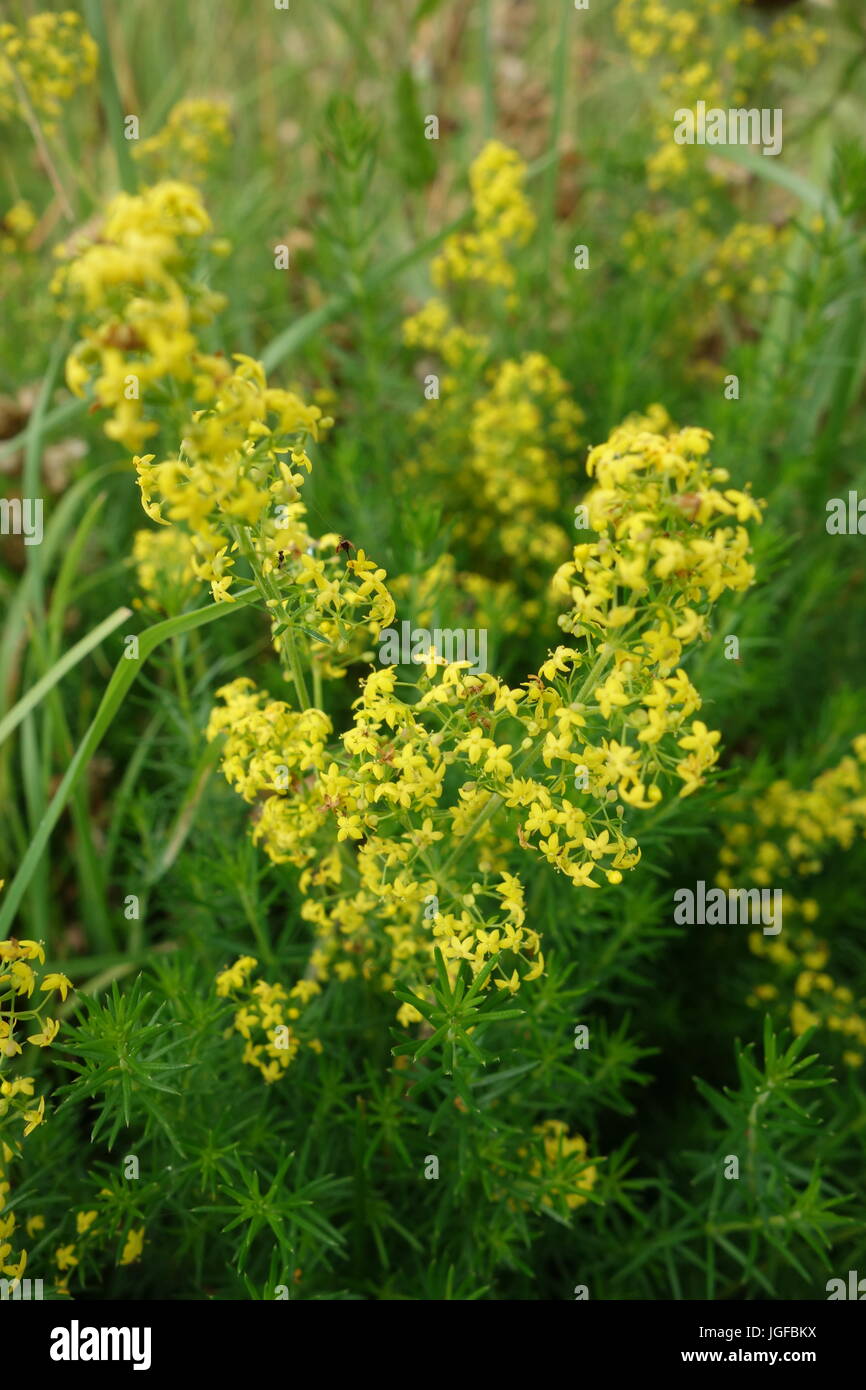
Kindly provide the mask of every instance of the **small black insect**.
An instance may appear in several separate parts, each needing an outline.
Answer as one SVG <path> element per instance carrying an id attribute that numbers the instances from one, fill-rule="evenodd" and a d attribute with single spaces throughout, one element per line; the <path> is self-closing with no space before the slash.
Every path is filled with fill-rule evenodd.
<path id="1" fill-rule="evenodd" d="M 347 554 L 350 550 L 353 551 L 356 549 L 351 541 L 341 536 L 335 548 L 337 552 Z"/>

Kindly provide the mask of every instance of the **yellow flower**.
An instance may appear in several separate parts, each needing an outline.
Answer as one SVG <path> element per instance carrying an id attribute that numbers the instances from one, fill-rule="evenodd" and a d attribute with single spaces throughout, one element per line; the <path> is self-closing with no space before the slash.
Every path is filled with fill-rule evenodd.
<path id="1" fill-rule="evenodd" d="M 510 289 L 515 282 L 515 272 L 506 258 L 505 249 L 510 243 L 525 244 L 535 227 L 536 220 L 522 190 L 527 168 L 516 152 L 497 141 L 490 141 L 476 158 L 470 171 L 474 211 L 474 231 L 454 234 L 446 240 L 439 256 L 430 266 L 433 283 L 440 287 L 449 281 L 478 280 Z"/>
<path id="2" fill-rule="evenodd" d="M 125 1266 L 137 1261 L 143 1252 L 145 1230 L 143 1226 L 137 1230 L 131 1229 L 127 1236 L 119 1263 Z"/>
<path id="3" fill-rule="evenodd" d="M 65 1001 L 68 991 L 73 988 L 72 983 L 64 974 L 57 972 L 52 972 L 44 976 L 40 985 L 40 990 L 46 991 L 56 989 L 61 993 L 62 1000 Z"/>
<path id="4" fill-rule="evenodd" d="M 37 1110 L 25 1110 L 23 1116 L 25 1123 L 25 1128 L 22 1135 L 26 1137 L 37 1127 L 44 1121 L 45 1101 L 44 1096 L 40 1098 Z"/>
<path id="5" fill-rule="evenodd" d="M 702 760 L 714 760 L 717 756 L 715 745 L 719 742 L 720 736 L 719 731 L 709 731 L 706 725 L 700 721 L 694 721 L 691 727 L 691 733 L 678 740 L 679 746 L 688 749 L 694 749 L 698 757 Z"/>
<path id="6" fill-rule="evenodd" d="M 13 1280 L 17 1280 L 21 1278 L 26 1267 L 27 1263 L 27 1251 L 21 1250 L 17 1264 L 6 1264 L 0 1265 L 4 1274 Z M 2 1255 L 4 1259 L 8 1257 L 8 1245 L 5 1249 L 7 1253 Z"/>
<path id="7" fill-rule="evenodd" d="M 9 975 L 15 994 L 31 996 L 35 986 L 36 978 L 32 969 L 25 961 L 19 960 L 12 963 Z"/>
<path id="8" fill-rule="evenodd" d="M 48 1018 L 43 1021 L 42 1030 L 37 1034 L 28 1036 L 27 1041 L 39 1047 L 46 1047 L 50 1046 L 58 1034 L 60 1027 L 60 1021 Z"/>
<path id="9" fill-rule="evenodd" d="M 257 959 L 246 956 L 238 959 L 234 965 L 221 972 L 217 977 L 217 994 L 223 997 L 227 996 L 231 990 L 240 989 L 244 984 L 249 974 L 257 964 Z"/>
<path id="10" fill-rule="evenodd" d="M 79 1211 L 76 1215 L 76 1225 L 78 1236 L 84 1235 L 90 1229 L 99 1214 L 95 1209 L 89 1211 Z"/>
<path id="11" fill-rule="evenodd" d="M 29 940 L 22 940 L 18 942 L 18 947 L 21 958 L 26 960 L 31 959 L 38 959 L 40 963 L 44 963 L 45 959 L 44 947 L 41 942 Z"/>

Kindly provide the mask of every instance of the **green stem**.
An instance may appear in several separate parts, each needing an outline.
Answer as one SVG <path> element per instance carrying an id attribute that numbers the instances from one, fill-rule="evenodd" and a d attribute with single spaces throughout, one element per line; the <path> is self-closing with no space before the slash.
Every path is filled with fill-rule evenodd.
<path id="1" fill-rule="evenodd" d="M 239 883 L 238 888 L 241 903 L 246 919 L 251 927 L 261 955 L 265 962 L 270 965 L 274 964 L 274 955 L 272 947 L 251 901 L 245 885 Z"/>

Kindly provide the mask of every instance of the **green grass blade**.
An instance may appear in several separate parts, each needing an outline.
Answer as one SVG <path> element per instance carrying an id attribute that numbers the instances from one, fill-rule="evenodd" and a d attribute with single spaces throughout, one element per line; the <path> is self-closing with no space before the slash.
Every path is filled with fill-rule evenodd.
<path id="1" fill-rule="evenodd" d="M 189 631 L 241 610 L 257 597 L 257 590 L 251 589 L 238 595 L 234 602 L 218 604 L 158 623 L 139 636 L 139 661 L 121 657 L 110 680 L 94 720 L 79 746 L 55 795 L 36 828 L 31 843 L 18 871 L 3 899 L 0 909 L 0 940 L 7 936 L 22 897 L 28 887 L 51 835 L 78 781 L 117 713 L 142 664 L 157 646 L 175 636 Z"/>
<path id="2" fill-rule="evenodd" d="M 62 680 L 64 676 L 80 662 L 127 618 L 132 617 L 132 610 L 124 607 L 118 609 L 66 652 L 0 721 L 0 745 L 41 701 L 48 692 Z"/>

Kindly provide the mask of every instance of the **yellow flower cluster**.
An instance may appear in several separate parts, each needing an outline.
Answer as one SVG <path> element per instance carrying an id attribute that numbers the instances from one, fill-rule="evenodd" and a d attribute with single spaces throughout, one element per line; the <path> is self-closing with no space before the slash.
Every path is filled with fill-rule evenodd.
<path id="1" fill-rule="evenodd" d="M 222 689 L 208 737 L 224 734 L 223 771 L 248 802 L 259 800 L 252 833 L 272 859 L 300 867 L 301 915 L 316 931 L 310 967 L 315 979 L 362 977 L 389 991 L 397 981 L 428 990 L 437 945 L 452 972 L 465 960 L 475 974 L 492 961 L 494 986 L 512 992 L 544 971 L 540 936 L 526 920 L 523 885 L 511 868 L 511 855 L 536 852 L 577 886 L 616 884 L 641 858 L 636 838 L 625 829 L 625 816 L 657 806 L 670 779 L 682 781 L 681 796 L 697 788 L 718 757 L 718 735 L 691 718 L 701 699 L 678 663 L 686 647 L 705 633 L 707 608 L 724 590 L 746 588 L 752 579 L 746 528 L 726 523 L 761 516 L 749 494 L 719 487 L 729 475 L 708 465 L 706 431 L 653 434 L 637 418 L 590 455 L 590 472 L 599 482 L 587 498 L 588 516 L 600 539 L 574 548 L 574 559 L 557 574 L 557 591 L 572 604 L 560 621 L 586 648 L 559 646 L 539 670 L 516 688 L 431 652 L 404 699 L 399 693 L 396 667 L 372 670 L 353 706 L 353 724 L 333 745 L 328 718 L 319 710 L 294 711 L 241 680 Z M 419 1021 L 414 1007 L 405 1003 L 397 1016 L 404 1025 Z M 474 865 L 461 870 L 457 863 L 474 843 Z"/>
<path id="2" fill-rule="evenodd" d="M 724 7 L 722 0 L 695 0 L 690 9 L 674 9 L 659 0 L 619 0 L 615 14 L 616 30 L 624 38 L 637 65 L 644 68 L 650 59 L 668 54 L 675 57 L 693 53 L 704 38 L 707 17 L 720 13 Z"/>
<path id="3" fill-rule="evenodd" d="M 267 796 L 253 832 L 272 859 L 301 865 L 302 916 L 314 926 L 317 938 L 310 965 L 317 978 L 376 978 L 389 990 L 399 975 L 417 982 L 418 972 L 407 968 L 419 956 L 422 980 L 430 970 L 434 945 L 439 943 L 447 960 L 470 959 L 477 970 L 497 950 L 538 952 L 538 935 L 525 929 L 522 887 L 513 876 L 501 874 L 498 885 L 476 884 L 470 894 L 451 889 L 453 911 L 444 906 L 445 889 L 428 869 L 429 853 L 445 839 L 449 824 L 461 829 L 466 805 L 440 810 L 447 764 L 457 761 L 457 749 L 442 749 L 411 706 L 396 699 L 394 669 L 372 672 L 355 707 L 354 726 L 342 736 L 343 751 L 323 747 L 329 721 L 317 710 L 297 714 L 237 682 L 220 692 L 226 708 L 215 712 L 208 734 L 226 731 L 223 767 L 230 780 L 251 801 L 257 792 Z M 472 682 L 462 669 L 445 667 L 442 688 L 423 678 L 436 702 L 465 703 L 464 681 Z M 510 767 L 502 749 L 497 758 L 487 754 L 486 765 L 504 775 Z M 505 915 L 492 925 L 482 899 L 490 898 Z M 435 895 L 444 895 L 441 911 Z"/>
<path id="4" fill-rule="evenodd" d="M 281 701 L 268 699 L 248 678 L 239 678 L 217 691 L 217 698 L 225 702 L 212 711 L 207 730 L 208 740 L 226 734 L 221 764 L 224 777 L 249 804 L 263 798 L 258 806 L 253 833 L 254 842 L 261 843 L 274 863 L 290 862 L 303 867 L 315 854 L 312 842 L 323 823 L 321 798 L 312 774 L 324 772 L 327 740 L 333 730 L 329 716 L 314 708 L 297 712 Z"/>
<path id="5" fill-rule="evenodd" d="M 690 178 L 711 178 L 700 151 L 676 144 L 672 137 L 672 117 L 674 109 L 693 108 L 699 99 L 708 107 L 741 108 L 750 101 L 750 92 L 765 86 L 767 74 L 789 66 L 795 71 L 814 65 L 827 38 L 826 30 L 810 25 L 799 13 L 782 16 L 762 30 L 752 24 L 743 24 L 741 0 L 691 0 L 681 7 L 659 0 L 619 0 L 615 13 L 616 29 L 627 45 L 635 68 L 642 73 L 650 63 L 666 68 L 655 82 L 659 98 L 654 102 L 656 145 L 647 162 L 648 183 L 652 192 Z"/>
<path id="6" fill-rule="evenodd" d="M 569 1134 L 567 1125 L 563 1121 L 547 1120 L 542 1125 L 533 1127 L 533 1134 L 540 1136 L 543 1152 L 534 1156 L 530 1169 L 531 1176 L 544 1182 L 546 1192 L 542 1199 L 543 1205 L 552 1206 L 563 1199 L 569 1210 L 574 1210 L 585 1204 L 588 1199 L 585 1194 L 594 1188 L 597 1178 L 597 1169 L 595 1165 L 586 1166 L 587 1142 L 580 1134 Z"/>
<path id="7" fill-rule="evenodd" d="M 44 949 L 40 943 L 10 938 L 0 943 L 0 1059 L 9 1059 L 23 1052 L 20 1043 L 14 1035 L 17 1023 L 33 1020 L 40 1023 L 40 1031 L 28 1035 L 25 1041 L 40 1047 L 48 1047 L 55 1039 L 60 1027 L 59 1021 L 49 1018 L 42 1020 L 39 1015 L 46 1001 L 35 1008 L 23 1008 L 16 1002 L 22 998 L 30 999 L 38 983 L 41 992 L 59 991 L 64 999 L 72 984 L 65 975 L 55 972 L 46 973 L 40 981 L 30 961 L 44 962 Z M 41 1121 L 37 1121 L 25 1129 L 25 1135 Z"/>
<path id="8" fill-rule="evenodd" d="M 588 1145 L 580 1134 L 570 1134 L 565 1121 L 547 1120 L 532 1127 L 530 1144 L 517 1149 L 517 1159 L 524 1167 L 526 1174 L 515 1182 L 512 1162 L 511 1173 L 496 1162 L 502 1150 L 491 1155 L 491 1167 L 496 1179 L 508 1177 L 508 1192 L 521 1195 L 509 1195 L 495 1183 L 490 1194 L 494 1200 L 505 1200 L 511 1209 L 527 1211 L 531 1209 L 573 1211 L 586 1204 L 597 1181 L 598 1173 L 596 1164 L 587 1162 Z"/>
<path id="9" fill-rule="evenodd" d="M 474 214 L 472 230 L 454 234 L 445 241 L 440 254 L 431 264 L 431 276 L 435 285 L 442 287 L 449 282 L 478 281 L 512 290 L 517 279 L 506 253 L 509 246 L 525 244 L 535 228 L 536 219 L 525 196 L 526 165 L 516 152 L 498 141 L 489 141 L 469 168 Z"/>
<path id="10" fill-rule="evenodd" d="M 778 968 L 780 984 L 768 982 L 757 985 L 746 1001 L 754 1007 L 779 1003 L 786 1009 L 791 1028 L 797 1036 L 812 1027 L 821 1027 L 839 1035 L 846 1044 L 842 1054 L 842 1061 L 853 1068 L 862 1065 L 866 1051 L 866 999 L 857 1000 L 849 987 L 839 983 L 827 970 L 830 952 L 827 942 L 819 938 L 807 927 L 790 934 L 788 943 L 781 938 L 770 941 L 759 932 L 750 933 L 749 945 L 755 955 L 769 960 Z"/>
<path id="11" fill-rule="evenodd" d="M 300 626 L 319 640 L 313 658 L 320 673 L 337 677 L 394 615 L 394 603 L 384 583 L 385 574 L 361 549 L 344 560 L 337 535 L 311 537 L 299 492 L 312 465 L 306 450 L 307 439 L 316 440 L 333 423 L 318 406 L 306 405 L 296 393 L 268 386 L 261 364 L 241 354 L 235 354 L 236 367 L 217 385 L 211 406 L 195 412 L 186 427 L 178 455 L 155 463 L 153 454 L 134 458 L 144 509 L 154 522 L 185 528 L 192 545 L 191 567 L 197 579 L 209 582 L 215 601 L 230 600 L 237 554 L 246 562 L 271 614 L 275 646 L 296 678 L 296 687 L 303 698 L 294 631 Z"/>
<path id="12" fill-rule="evenodd" d="M 578 429 L 585 415 L 568 397 L 568 387 L 555 367 L 541 353 L 526 353 L 517 361 L 505 360 L 489 373 L 489 389 L 474 403 L 469 431 L 469 450 L 465 482 L 477 497 L 480 516 L 473 518 L 473 531 L 482 547 L 487 537 L 495 534 L 505 556 L 548 564 L 568 549 L 568 532 L 547 517 L 561 515 L 562 501 L 554 447 L 568 453 L 576 449 L 580 441 Z M 486 524 L 478 528 L 477 522 L 483 518 Z"/>
<path id="13" fill-rule="evenodd" d="M 724 59 L 728 64 L 737 65 L 741 82 L 763 79 L 770 64 L 773 68 L 787 66 L 795 72 L 815 66 L 828 39 L 828 32 L 822 27 L 816 27 L 799 12 L 793 11 L 776 18 L 764 31 L 752 24 L 746 26 L 736 42 L 729 44 L 725 50 Z"/>
<path id="14" fill-rule="evenodd" d="M 534 351 L 484 367 L 490 344 L 457 328 L 443 302 L 434 299 L 403 325 L 406 344 L 439 353 L 453 370 L 442 377 L 440 399 L 419 409 L 414 420 L 419 432 L 419 454 L 406 465 L 407 477 L 420 479 L 440 497 L 455 534 L 482 573 L 486 568 L 499 575 L 504 561 L 526 591 L 524 621 L 537 621 L 541 607 L 538 597 L 541 576 L 568 553 L 569 533 L 563 526 L 562 479 L 579 444 L 584 412 L 571 400 L 567 384 L 548 358 Z M 456 476 L 448 460 L 459 457 L 463 465 Z"/>
<path id="15" fill-rule="evenodd" d="M 774 21 L 764 31 L 751 24 L 743 24 L 741 0 L 692 0 L 680 7 L 668 0 L 619 0 L 615 14 L 616 29 L 626 42 L 636 66 L 643 71 L 652 59 L 704 59 L 718 63 L 721 56 L 733 76 L 742 77 L 744 68 L 749 74 L 766 72 L 768 64 L 805 63 L 811 66 L 817 61 L 818 51 L 827 41 L 826 30 L 811 27 L 800 14 L 786 15 Z M 736 36 L 725 45 L 724 38 L 730 32 Z"/>
<path id="16" fill-rule="evenodd" d="M 36 216 L 31 205 L 26 200 L 18 200 L 0 220 L 0 252 L 7 255 L 19 253 L 25 247 L 27 239 L 36 225 Z"/>
<path id="17" fill-rule="evenodd" d="M 136 566 L 137 583 L 145 595 L 144 599 L 133 599 L 133 607 L 174 615 L 181 613 L 195 595 L 198 587 L 194 568 L 195 552 L 192 537 L 177 527 L 173 526 L 155 530 L 138 530 L 133 539 L 133 559 Z"/>
<path id="18" fill-rule="evenodd" d="M 45 12 L 32 15 L 21 28 L 11 23 L 0 23 L 0 119 L 26 115 L 28 102 L 34 113 L 42 119 L 49 134 L 54 132 L 64 105 L 77 90 L 93 81 L 98 61 L 98 47 L 83 27 L 81 17 L 71 9 L 59 13 Z"/>
<path id="19" fill-rule="evenodd" d="M 700 699 L 679 663 L 685 647 L 709 634 L 706 609 L 727 590 L 742 591 L 752 584 L 755 570 L 748 560 L 749 538 L 743 522 L 761 519 L 761 509 L 748 492 L 726 487 L 730 474 L 709 462 L 710 435 L 695 427 L 663 435 L 645 430 L 638 419 L 616 429 L 606 443 L 591 450 L 586 468 L 597 484 L 584 498 L 584 524 L 599 536 L 574 547 L 573 560 L 559 568 L 553 588 L 572 605 L 559 621 L 564 631 L 585 636 L 611 654 L 613 669 L 594 692 L 602 719 L 616 718 L 634 732 L 638 747 L 616 746 L 615 755 L 598 749 L 585 749 L 591 776 L 617 766 L 618 796 L 633 805 L 646 807 L 662 797 L 655 778 L 665 770 L 682 779 L 681 797 L 695 791 L 717 759 L 718 736 L 697 720 L 677 742 L 684 753 L 677 761 L 665 757 L 661 740 L 670 732 L 680 733 L 684 720 L 700 707 Z"/>
<path id="20" fill-rule="evenodd" d="M 462 375 L 483 365 L 490 351 L 490 338 L 485 335 L 471 333 L 455 322 L 445 301 L 434 296 L 417 312 L 403 322 L 403 338 L 407 346 L 435 351 L 448 366 Z M 451 393 L 458 381 L 447 377 L 443 385 Z"/>
<path id="21" fill-rule="evenodd" d="M 70 1282 L 88 1246 L 104 1246 L 110 1237 L 110 1225 L 105 1222 L 97 1224 L 104 1215 L 97 1209 L 83 1208 L 75 1211 L 75 1239 L 66 1241 L 55 1248 L 53 1260 L 57 1273 L 53 1282 L 52 1293 L 58 1297 L 70 1297 Z M 128 1230 L 117 1262 L 118 1266 L 125 1266 L 138 1261 L 143 1251 L 145 1230 L 144 1226 Z M 31 1238 L 45 1227 L 45 1217 L 37 1213 L 26 1220 L 27 1235 Z M 103 1189 L 99 1196 L 108 1197 L 112 1195 L 109 1189 Z"/>
<path id="22" fill-rule="evenodd" d="M 703 100 L 708 108 L 722 106 L 724 89 L 722 81 L 715 74 L 715 65 L 712 60 L 700 59 L 661 77 L 658 89 L 667 98 L 659 104 L 654 120 L 655 148 L 646 161 L 647 183 L 651 192 L 682 182 L 691 176 L 693 180 L 715 182 L 701 156 L 701 149 L 697 146 L 697 159 L 694 147 L 686 147 L 674 141 L 672 115 L 675 110 L 694 109 L 698 100 Z"/>
<path id="23" fill-rule="evenodd" d="M 563 521 L 562 477 L 571 471 L 570 459 L 579 444 L 584 412 L 571 400 L 568 386 L 554 365 L 539 352 L 526 352 L 518 359 L 495 360 L 491 337 L 457 322 L 445 300 L 435 297 L 403 322 L 403 338 L 407 346 L 437 355 L 447 369 L 439 383 L 438 395 L 415 413 L 419 453 L 406 464 L 406 477 L 419 480 L 440 504 L 456 538 L 462 541 L 477 575 L 499 578 L 505 563 L 522 606 L 513 629 L 527 631 L 542 616 L 541 582 L 548 570 L 567 555 L 569 532 Z M 521 189 L 527 170 L 517 153 L 496 142 L 487 145 L 470 168 L 475 231 L 450 238 L 430 272 L 439 287 L 468 278 L 513 288 L 517 277 L 506 256 L 512 247 L 526 243 L 536 223 Z M 457 458 L 462 464 L 456 473 L 450 461 Z"/>
<path id="24" fill-rule="evenodd" d="M 28 1251 L 22 1247 L 17 1255 L 13 1254 L 12 1240 L 16 1238 L 30 1241 L 45 1228 L 45 1216 L 36 1213 L 25 1220 L 23 1228 L 19 1230 L 15 1211 L 9 1211 L 6 1216 L 0 1215 L 0 1274 L 12 1280 L 12 1294 L 28 1265 Z M 77 1240 L 56 1246 L 53 1259 L 57 1274 L 53 1282 L 52 1293 L 59 1298 L 69 1296 L 69 1285 L 73 1272 L 80 1262 L 79 1244 L 83 1239 L 86 1243 L 101 1236 L 100 1228 L 94 1225 L 99 1215 L 98 1211 L 82 1209 L 75 1212 L 75 1220 Z M 129 1233 L 119 1264 L 127 1264 L 140 1253 L 140 1245 L 143 1241 L 144 1228 Z M 12 1150 L 0 1141 L 0 1213 L 4 1207 L 3 1193 L 10 1185 L 4 1181 L 5 1164 L 10 1161 Z"/>
<path id="25" fill-rule="evenodd" d="M 748 1001 L 753 1004 L 779 1002 L 788 1009 L 791 1025 L 798 1034 L 818 1024 L 866 1049 L 866 1000 L 856 1001 L 851 990 L 828 973 L 829 947 L 807 927 L 819 917 L 821 909 L 814 896 L 801 896 L 800 883 L 821 873 L 829 853 L 849 850 L 866 836 L 866 733 L 853 739 L 853 756 L 847 753 L 836 766 L 819 774 L 807 789 L 796 789 L 785 779 L 776 780 L 760 797 L 732 796 L 726 804 L 717 884 L 724 889 L 743 884 L 781 887 L 784 919 L 800 917 L 804 926 L 773 941 L 756 932 L 749 937 L 751 951 L 780 967 L 782 985 L 768 982 L 757 986 Z M 849 1047 L 842 1059 L 851 1066 L 861 1065 L 865 1053 Z"/>
<path id="26" fill-rule="evenodd" d="M 227 103 L 208 99 L 184 98 L 172 108 L 162 129 L 155 135 L 138 143 L 133 150 L 134 157 L 155 170 L 161 176 L 192 178 L 201 177 L 222 147 L 227 147 L 231 143 L 230 109 Z"/>
<path id="27" fill-rule="evenodd" d="M 785 779 L 774 781 L 754 805 L 742 797 L 731 797 L 726 803 L 727 819 L 723 826 L 724 844 L 718 855 L 723 868 L 716 877 L 718 885 L 727 888 L 747 878 L 757 886 L 788 885 L 821 872 L 827 854 L 833 850 L 848 850 L 866 834 L 866 733 L 853 740 L 853 756 L 847 753 L 836 766 L 819 774 L 807 789 L 796 789 Z M 818 907 L 810 898 L 801 903 L 797 897 L 786 891 L 786 912 L 801 911 L 806 921 L 814 920 Z"/>
<path id="28" fill-rule="evenodd" d="M 224 304 L 224 297 L 207 288 L 194 274 L 203 247 L 222 255 L 228 245 L 211 237 L 212 225 L 197 189 L 187 184 L 167 180 L 132 196 L 122 192 L 111 201 L 98 234 L 81 245 L 59 246 L 56 253 L 69 258 L 56 272 L 51 288 L 62 297 L 64 311 L 82 321 L 82 336 L 66 360 L 66 380 L 71 392 L 82 398 L 91 382 L 97 405 L 113 412 L 104 432 L 132 452 L 158 431 L 157 423 L 144 417 L 145 400 L 153 409 L 169 407 L 178 383 L 187 383 L 198 402 L 210 401 L 216 385 L 231 371 L 223 358 L 201 354 L 196 333 Z"/>
<path id="29" fill-rule="evenodd" d="M 671 313 L 667 332 L 659 347 L 662 354 L 676 358 L 688 375 L 721 379 L 725 371 L 714 359 L 732 305 L 741 320 L 759 324 L 769 293 L 778 288 L 782 276 L 783 250 L 790 233 L 789 225 L 739 221 L 726 232 L 719 232 L 710 219 L 711 201 L 702 195 L 685 207 L 637 211 L 622 237 L 630 270 L 662 287 L 679 277 L 684 257 L 693 265 L 703 267 L 700 282 L 692 283 L 686 303 Z"/>
<path id="30" fill-rule="evenodd" d="M 21 1278 L 27 1264 L 27 1250 L 22 1247 L 16 1254 L 12 1242 L 16 1229 L 15 1212 L 4 1213 L 11 1188 L 11 1165 L 22 1153 L 21 1140 L 29 1136 L 45 1120 L 45 1095 L 34 1098 L 35 1082 L 32 1076 L 9 1077 L 5 1075 L 11 1062 L 22 1053 L 21 1040 L 39 1048 L 47 1048 L 53 1043 L 60 1029 L 59 1020 L 39 1017 L 48 999 L 33 1008 L 28 1003 L 37 987 L 46 994 L 57 991 L 64 1000 L 72 985 L 66 976 L 57 972 L 45 973 L 40 979 L 32 963 L 44 964 L 44 950 L 40 942 L 10 938 L 0 943 L 0 1276 L 15 1281 Z M 36 1030 L 15 1036 L 19 1024 Z M 24 1126 L 20 1131 L 12 1131 L 10 1121 Z M 28 1221 L 27 1232 L 32 1236 L 33 1230 Z"/>
<path id="31" fill-rule="evenodd" d="M 216 385 L 212 405 L 194 413 L 186 426 L 178 455 L 154 464 L 154 454 L 134 459 L 144 508 L 149 518 L 161 524 L 183 523 L 190 533 L 198 559 L 193 563 L 197 578 L 210 580 L 216 598 L 228 598 L 233 562 L 227 551 L 238 547 L 239 527 L 256 533 L 261 557 L 277 557 L 280 534 L 287 549 L 308 540 L 298 493 L 304 479 L 292 466 L 311 467 L 302 445 L 308 436 L 316 440 L 323 422 L 320 408 L 306 405 L 293 393 L 268 387 L 261 365 L 238 353 L 234 370 L 225 362 L 223 379 Z M 291 464 L 283 460 L 290 453 Z"/>
<path id="32" fill-rule="evenodd" d="M 219 973 L 216 979 L 216 991 L 219 997 L 231 997 L 238 1005 L 231 1028 L 224 1035 L 229 1038 L 235 1031 L 245 1040 L 243 1062 L 258 1069 L 267 1085 L 279 1080 L 300 1049 L 303 1042 L 296 1028 L 302 1010 L 321 990 L 321 986 L 313 979 L 301 979 L 288 993 L 281 984 L 270 984 L 261 978 L 252 984 L 251 976 L 258 963 L 254 957 L 241 957 L 231 966 Z M 322 1050 L 320 1041 L 313 1037 L 304 1037 L 304 1044 L 318 1053 Z"/>
<path id="33" fill-rule="evenodd" d="M 60 1295 L 69 1295 L 69 1283 L 73 1273 L 80 1262 L 81 1247 L 90 1244 L 104 1245 L 108 1238 L 107 1228 L 95 1224 L 101 1215 L 97 1209 L 76 1211 L 76 1240 L 57 1247 L 54 1254 L 54 1262 L 60 1274 L 55 1283 L 55 1292 Z M 136 1263 L 143 1253 L 145 1233 L 145 1226 L 127 1230 L 117 1265 L 121 1267 Z M 110 1190 L 104 1188 L 99 1196 L 111 1196 Z"/>
<path id="34" fill-rule="evenodd" d="M 100 1212 L 96 1210 L 83 1209 L 75 1212 L 76 1240 L 64 1243 L 56 1247 L 53 1258 L 58 1274 L 55 1284 L 55 1292 L 62 1296 L 69 1296 L 69 1284 L 75 1270 L 80 1263 L 80 1247 L 82 1243 L 89 1244 L 97 1240 L 101 1233 L 96 1223 Z"/>
<path id="35" fill-rule="evenodd" d="M 788 230 L 772 224 L 737 222 L 717 245 L 712 263 L 705 274 L 705 283 L 712 288 L 721 300 L 729 301 L 738 298 L 764 298 L 778 284 L 782 274 L 779 252 Z"/>

